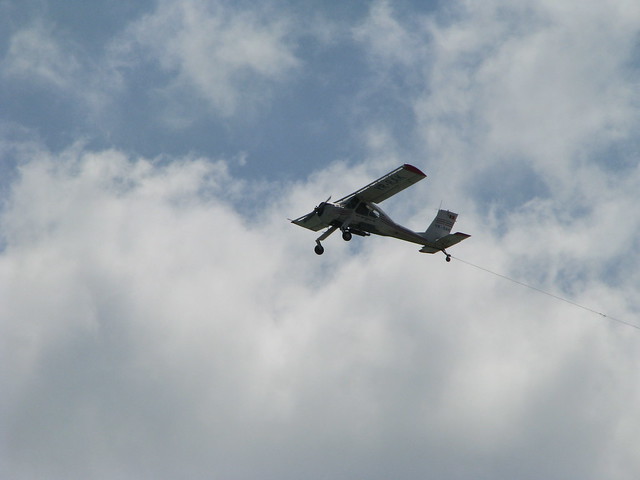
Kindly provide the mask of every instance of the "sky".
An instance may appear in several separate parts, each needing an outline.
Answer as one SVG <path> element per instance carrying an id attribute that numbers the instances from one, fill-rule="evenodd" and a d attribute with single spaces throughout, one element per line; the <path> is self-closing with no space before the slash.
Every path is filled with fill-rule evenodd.
<path id="1" fill-rule="evenodd" d="M 0 0 L 0 383 L 0 477 L 15 479 L 416 479 L 637 479 L 640 474 L 640 376 L 640 330 L 615 320 L 640 326 L 640 136 L 640 4 L 633 0 L 432 1 L 380 0 L 350 2 L 181 0 L 105 1 Z M 381 205 L 394 219 L 416 230 L 425 230 L 440 205 L 460 214 L 455 228 L 473 236 L 450 250 L 455 259 L 418 253 L 418 246 L 383 237 L 326 240 L 324 256 L 312 252 L 317 234 L 288 223 L 330 196 L 341 198 L 405 162 L 422 169 L 428 178 Z M 495 272 L 575 303 L 542 294 L 489 272 Z"/>

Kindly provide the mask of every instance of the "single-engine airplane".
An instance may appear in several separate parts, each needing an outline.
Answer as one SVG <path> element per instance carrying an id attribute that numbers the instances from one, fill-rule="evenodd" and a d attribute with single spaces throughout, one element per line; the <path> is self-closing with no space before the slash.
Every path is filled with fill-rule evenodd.
<path id="1" fill-rule="evenodd" d="M 321 243 L 339 228 L 342 232 L 342 238 L 346 241 L 351 240 L 352 235 L 367 236 L 374 234 L 396 238 L 421 245 L 420 253 L 430 253 L 443 252 L 448 263 L 452 256 L 444 250 L 471 236 L 464 233 L 450 233 L 458 215 L 450 211 L 440 209 L 429 227 L 423 232 L 415 232 L 394 222 L 377 204 L 383 201 L 426 177 L 424 173 L 414 166 L 408 164 L 404 164 L 353 193 L 334 202 L 330 202 L 331 197 L 321 203 L 311 212 L 291 221 L 295 224 L 316 231 L 327 228 L 325 232 L 316 239 L 315 253 L 319 255 L 324 254 L 324 248 Z"/>

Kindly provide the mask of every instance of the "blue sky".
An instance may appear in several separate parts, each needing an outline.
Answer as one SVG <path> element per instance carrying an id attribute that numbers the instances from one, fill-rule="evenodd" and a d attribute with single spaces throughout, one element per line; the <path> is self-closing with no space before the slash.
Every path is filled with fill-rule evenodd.
<path id="1" fill-rule="evenodd" d="M 295 2 L 274 2 L 257 9 L 246 6 L 242 27 L 279 30 L 272 46 L 283 55 L 274 59 L 273 72 L 260 73 L 261 65 L 247 66 L 229 64 L 221 79 L 214 76 L 215 58 L 206 59 L 200 70 L 191 70 L 187 42 L 196 44 L 191 52 L 200 55 L 216 48 L 216 38 L 200 38 L 198 33 L 215 26 L 218 11 L 223 22 L 234 23 L 234 6 L 228 3 L 212 8 L 197 2 L 191 7 L 157 7 L 151 2 L 133 7 L 119 4 L 65 3 L 64 7 L 39 2 L 13 3 L 4 7 L 10 23 L 2 40 L 5 50 L 18 56 L 33 54 L 37 63 L 15 67 L 3 90 L 7 118 L 37 131 L 49 148 L 60 150 L 80 136 L 98 147 L 116 146 L 144 156 L 181 155 L 193 152 L 214 156 L 248 155 L 254 168 L 242 173 L 273 179 L 286 175 L 304 176 L 310 163 L 319 165 L 332 159 L 362 157 L 362 147 L 356 137 L 371 117 L 381 118 L 393 113 L 399 135 L 411 133 L 411 108 L 398 96 L 406 86 L 402 74 L 394 78 L 392 91 L 377 79 L 376 66 L 366 59 L 366 46 L 352 35 L 354 27 L 365 20 L 368 9 L 367 2 L 319 7 Z M 33 40 L 49 42 L 49 59 L 36 57 Z M 185 16 L 197 9 L 203 16 L 191 26 Z M 107 98 L 99 98 L 101 105 L 87 105 L 98 91 Z M 235 34 L 232 25 L 222 25 L 222 36 Z M 409 5 L 402 6 L 408 16 Z"/>
<path id="2" fill-rule="evenodd" d="M 640 396 L 638 331 L 453 260 L 418 253 L 414 245 L 382 238 L 327 239 L 323 257 L 313 254 L 315 234 L 287 223 L 329 196 L 342 197 L 405 162 L 418 166 L 429 178 L 381 205 L 392 217 L 417 230 L 425 229 L 440 204 L 460 214 L 456 228 L 473 236 L 451 251 L 456 256 L 628 322 L 639 324 L 639 111 L 640 7 L 633 1 L 423 2 L 230 2 L 211 0 L 64 2 L 0 0 L 0 372 L 4 395 L 0 403 L 0 476 L 8 478 L 457 478 L 637 479 L 640 469 L 637 451 L 640 416 L 632 407 Z"/>

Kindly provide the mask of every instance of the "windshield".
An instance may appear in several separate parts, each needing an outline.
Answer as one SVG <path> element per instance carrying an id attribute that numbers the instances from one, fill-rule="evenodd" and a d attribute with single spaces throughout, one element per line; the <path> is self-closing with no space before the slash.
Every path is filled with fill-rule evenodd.
<path id="1" fill-rule="evenodd" d="M 374 207 L 370 205 L 365 202 L 361 202 L 354 211 L 360 215 L 367 216 L 375 218 L 380 218 L 380 212 Z"/>

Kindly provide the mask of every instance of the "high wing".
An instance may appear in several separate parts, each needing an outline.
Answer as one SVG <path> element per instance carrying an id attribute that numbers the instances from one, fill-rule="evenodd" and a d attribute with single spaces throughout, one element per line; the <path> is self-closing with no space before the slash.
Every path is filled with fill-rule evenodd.
<path id="1" fill-rule="evenodd" d="M 361 201 L 379 203 L 421 180 L 427 176 L 424 173 L 414 166 L 408 164 L 404 164 L 357 191 L 334 202 L 339 205 L 346 205 L 352 198 L 357 197 Z"/>
<path id="2" fill-rule="evenodd" d="M 356 196 L 359 201 L 378 203 L 386 199 L 425 178 L 427 176 L 416 167 L 408 164 L 404 164 L 353 193 L 342 198 L 335 202 L 334 204 L 343 207 Z M 322 214 L 327 205 L 331 205 L 328 198 L 327 201 L 321 203 L 311 212 L 291 221 L 295 224 L 314 231 L 318 231 L 331 225 L 331 222 Z"/>
<path id="3" fill-rule="evenodd" d="M 329 225 L 324 219 L 317 215 L 318 207 L 313 211 L 309 213 L 291 221 L 291 222 L 295 224 L 314 231 L 318 231 L 329 226 Z"/>

